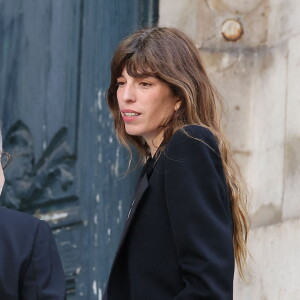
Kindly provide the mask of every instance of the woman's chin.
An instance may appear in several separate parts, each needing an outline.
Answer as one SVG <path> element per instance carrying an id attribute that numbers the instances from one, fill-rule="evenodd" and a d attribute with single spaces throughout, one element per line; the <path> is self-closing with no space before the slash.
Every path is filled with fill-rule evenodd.
<path id="1" fill-rule="evenodd" d="M 126 131 L 127 134 L 131 136 L 141 136 L 141 134 L 137 133 L 139 132 L 131 131 Z"/>
<path id="2" fill-rule="evenodd" d="M 139 136 L 143 135 L 143 132 L 142 131 L 135 128 L 133 128 L 130 126 L 125 126 L 125 130 L 128 135 L 135 136 Z"/>

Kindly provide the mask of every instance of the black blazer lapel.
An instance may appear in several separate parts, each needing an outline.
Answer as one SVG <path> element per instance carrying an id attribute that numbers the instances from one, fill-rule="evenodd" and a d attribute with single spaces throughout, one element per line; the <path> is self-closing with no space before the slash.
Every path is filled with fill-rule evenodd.
<path id="1" fill-rule="evenodd" d="M 122 233 L 120 242 L 119 247 L 120 248 L 127 234 L 129 228 L 132 221 L 137 208 L 144 194 L 148 188 L 149 184 L 147 174 L 145 171 L 144 174 L 141 179 L 136 189 L 135 196 L 132 202 L 131 207 L 128 213 L 127 219 L 124 228 L 123 233 Z"/>
<path id="2" fill-rule="evenodd" d="M 119 247 L 121 246 L 127 233 L 135 213 L 138 206 L 144 194 L 148 188 L 149 186 L 149 180 L 151 176 L 153 170 L 158 160 L 159 155 L 157 159 L 148 159 L 142 170 L 141 174 L 137 182 L 137 185 L 135 191 L 135 195 L 128 213 L 127 218 L 121 238 L 120 242 Z"/>
<path id="3" fill-rule="evenodd" d="M 135 193 L 135 196 L 131 205 L 123 231 L 121 237 L 119 244 L 113 263 L 111 270 L 111 272 L 113 272 L 114 266 L 118 257 L 121 248 L 124 242 L 134 215 L 136 209 L 144 194 L 148 188 L 149 184 L 147 174 L 145 171 L 146 167 L 146 165 L 145 165 L 138 180 Z M 107 298 L 107 291 L 106 289 L 104 296 L 104 300 L 108 299 Z M 109 285 L 109 280 L 108 283 Z"/>
<path id="4" fill-rule="evenodd" d="M 138 179 L 137 182 L 135 190 L 135 194 L 129 211 L 127 217 L 121 237 L 119 245 L 116 254 L 116 258 L 128 232 L 130 226 L 137 208 L 144 194 L 148 188 L 149 185 L 148 174 L 152 174 L 151 173 L 156 163 L 156 160 L 155 163 L 151 165 L 152 160 L 148 159 L 144 166 Z"/>
<path id="5" fill-rule="evenodd" d="M 130 208 L 127 218 L 121 237 L 114 260 L 112 265 L 111 272 L 112 273 L 120 251 L 127 235 L 131 224 L 138 206 L 142 199 L 149 186 L 149 180 L 153 170 L 158 160 L 159 156 L 158 157 L 158 158 L 153 161 L 154 160 L 148 159 L 148 160 L 145 164 L 137 181 L 136 187 L 135 190 L 135 195 Z M 106 289 L 103 300 L 107 300 L 107 289 Z M 110 279 L 109 277 L 108 284 L 109 286 Z"/>

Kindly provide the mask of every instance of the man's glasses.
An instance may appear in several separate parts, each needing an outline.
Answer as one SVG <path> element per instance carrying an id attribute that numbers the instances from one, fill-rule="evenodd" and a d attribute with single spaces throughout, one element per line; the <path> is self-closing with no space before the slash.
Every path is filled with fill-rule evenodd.
<path id="1" fill-rule="evenodd" d="M 10 154 L 6 152 L 0 152 L 1 162 L 2 169 L 5 169 L 11 159 L 12 158 Z"/>

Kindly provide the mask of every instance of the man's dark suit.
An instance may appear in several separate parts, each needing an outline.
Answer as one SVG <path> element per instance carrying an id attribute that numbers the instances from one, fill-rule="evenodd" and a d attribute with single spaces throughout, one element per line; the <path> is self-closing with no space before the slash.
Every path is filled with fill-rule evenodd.
<path id="1" fill-rule="evenodd" d="M 4 208 L 0 208 L 0 299 L 3 300 L 59 300 L 64 299 L 65 291 L 65 281 L 64 274 L 53 236 L 48 224 L 29 215 Z"/>
<path id="2" fill-rule="evenodd" d="M 219 152 L 214 136 L 205 127 L 195 126 L 186 126 L 185 130 L 190 137 L 181 131 L 175 133 L 158 159 L 147 163 L 138 182 L 134 200 L 111 271 L 104 300 L 194 300 L 208 299 L 231 300 L 232 296 L 234 265 L 232 222 L 230 203 Z"/>

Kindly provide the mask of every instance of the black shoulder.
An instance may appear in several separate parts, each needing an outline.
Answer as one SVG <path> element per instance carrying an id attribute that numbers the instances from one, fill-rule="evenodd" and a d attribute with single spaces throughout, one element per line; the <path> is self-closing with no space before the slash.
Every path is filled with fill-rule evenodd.
<path id="1" fill-rule="evenodd" d="M 205 127 L 198 125 L 188 125 L 174 133 L 166 147 L 166 152 L 171 151 L 175 148 L 186 147 L 195 145 L 203 147 L 209 149 L 213 153 L 214 153 L 218 156 L 220 156 L 216 138 L 210 130 Z"/>
<path id="2" fill-rule="evenodd" d="M 0 207 L 0 218 L 2 226 L 7 226 L 19 228 L 29 228 L 27 227 L 35 228 L 38 226 L 41 221 L 42 220 L 37 219 L 37 218 L 25 213 L 18 211 L 10 209 L 4 207 Z"/>

